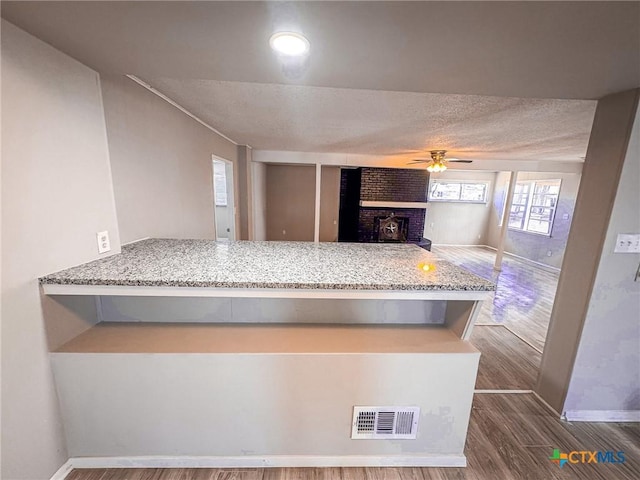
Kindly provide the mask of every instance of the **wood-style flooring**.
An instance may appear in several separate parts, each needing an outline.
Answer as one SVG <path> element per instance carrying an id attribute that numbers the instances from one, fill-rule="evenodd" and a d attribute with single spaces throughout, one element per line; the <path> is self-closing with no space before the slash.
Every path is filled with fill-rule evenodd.
<path id="1" fill-rule="evenodd" d="M 476 385 L 478 390 L 534 390 L 558 281 L 558 274 L 511 256 L 504 256 L 502 272 L 494 272 L 495 251 L 484 247 L 470 247 L 434 246 L 433 251 L 436 255 L 497 283 L 496 295 L 484 303 L 470 340 L 482 352 Z"/>
<path id="2" fill-rule="evenodd" d="M 465 454 L 468 462 L 467 468 L 306 468 L 240 469 L 99 469 L 74 470 L 65 480 L 335 480 L 578 480 L 640 480 L 640 424 L 567 423 L 560 420 L 552 413 L 532 394 L 475 394 Z M 624 451 L 625 462 L 617 464 L 567 464 L 561 467 L 549 460 L 555 447 L 566 453 L 573 451 Z"/>
<path id="3" fill-rule="evenodd" d="M 501 272 L 493 271 L 496 251 L 483 247 L 475 247 L 433 246 L 433 253 L 482 277 L 494 281 L 498 286 L 492 300 L 484 302 L 477 324 L 501 324 L 541 352 L 543 351 L 547 331 L 556 292 L 559 274 L 542 268 L 514 257 L 505 254 Z"/>
<path id="4" fill-rule="evenodd" d="M 475 326 L 470 341 L 481 353 L 475 390 L 533 390 L 536 382 L 542 355 L 536 350 L 501 325 L 492 326 Z"/>

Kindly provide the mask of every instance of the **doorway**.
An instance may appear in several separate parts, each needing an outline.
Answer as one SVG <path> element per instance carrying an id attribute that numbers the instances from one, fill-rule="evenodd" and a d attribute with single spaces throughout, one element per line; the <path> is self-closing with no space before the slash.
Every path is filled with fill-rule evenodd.
<path id="1" fill-rule="evenodd" d="M 580 173 L 546 172 L 519 172 L 516 176 L 509 209 L 505 219 L 507 228 L 504 240 L 505 255 L 499 272 L 494 270 L 494 266 L 503 228 L 502 220 L 509 190 L 510 172 L 487 173 L 476 171 L 467 174 L 458 171 L 439 175 L 441 179 L 454 183 L 459 180 L 493 182 L 493 196 L 486 205 L 476 206 L 459 202 L 430 202 L 426 231 L 435 239 L 433 252 L 443 258 L 497 284 L 497 289 L 491 300 L 484 303 L 470 342 L 482 352 L 476 388 L 480 390 L 534 390 L 538 376 L 557 288 L 564 252 L 570 229 L 580 181 Z M 484 235 L 476 240 L 465 236 L 468 232 Z M 455 223 L 448 223 L 447 219 L 455 219 Z"/>
<path id="2" fill-rule="evenodd" d="M 232 162 L 213 156 L 213 182 L 214 204 L 214 219 L 216 236 L 216 240 L 223 241 L 235 240 L 236 236 L 235 227 L 235 213 L 233 169 Z"/>

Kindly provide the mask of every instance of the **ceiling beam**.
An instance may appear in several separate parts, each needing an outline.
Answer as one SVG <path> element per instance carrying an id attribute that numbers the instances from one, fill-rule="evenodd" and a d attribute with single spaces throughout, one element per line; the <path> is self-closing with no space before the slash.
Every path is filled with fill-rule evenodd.
<path id="1" fill-rule="evenodd" d="M 414 169 L 424 169 L 424 165 L 416 164 L 407 164 L 412 158 L 393 156 L 365 155 L 341 153 L 292 152 L 287 151 L 253 150 L 253 161 L 271 164 L 290 164 L 335 166 L 356 168 L 361 167 L 395 168 Z M 581 173 L 583 162 L 563 162 L 546 160 L 542 159 L 538 161 L 524 160 L 501 160 L 479 159 L 469 163 L 448 163 L 449 169 L 454 170 L 501 171 L 546 172 Z"/>

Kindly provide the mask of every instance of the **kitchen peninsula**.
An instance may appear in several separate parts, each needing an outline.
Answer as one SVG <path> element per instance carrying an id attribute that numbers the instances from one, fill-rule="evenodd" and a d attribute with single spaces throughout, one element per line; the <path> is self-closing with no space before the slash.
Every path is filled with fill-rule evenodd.
<path id="1" fill-rule="evenodd" d="M 376 465 L 465 466 L 464 447 L 480 353 L 467 341 L 481 303 L 495 288 L 493 284 L 451 264 L 414 245 L 283 242 L 218 242 L 203 240 L 150 239 L 123 246 L 122 253 L 40 278 L 49 332 L 60 322 L 65 333 L 49 343 L 70 453 L 80 464 L 87 456 L 105 466 L 273 466 Z M 354 406 L 420 407 L 416 437 L 411 439 L 352 440 Z"/>

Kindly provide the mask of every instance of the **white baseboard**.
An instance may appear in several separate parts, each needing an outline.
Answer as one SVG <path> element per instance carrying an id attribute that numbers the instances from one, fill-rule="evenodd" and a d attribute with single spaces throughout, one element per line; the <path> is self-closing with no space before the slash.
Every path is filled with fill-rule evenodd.
<path id="1" fill-rule="evenodd" d="M 174 457 L 166 456 L 110 457 L 72 457 L 69 462 L 73 468 L 256 468 L 279 467 L 427 467 L 466 467 L 466 456 L 461 455 L 434 455 L 362 456 L 250 456 L 230 457 L 178 456 Z"/>
<path id="2" fill-rule="evenodd" d="M 568 422 L 640 422 L 640 410 L 569 410 L 564 412 L 564 416 Z"/>
<path id="3" fill-rule="evenodd" d="M 488 247 L 487 245 L 481 244 L 443 244 L 437 243 L 439 244 L 433 244 L 432 242 L 432 246 L 439 247 L 484 247 L 491 248 L 493 247 Z"/>
<path id="4" fill-rule="evenodd" d="M 50 479 L 51 480 L 64 480 L 74 467 L 73 466 L 71 459 L 70 459 L 58 469 Z"/>
<path id="5" fill-rule="evenodd" d="M 504 255 L 510 257 L 515 258 L 525 263 L 533 265 L 551 273 L 556 273 L 556 274 L 560 273 L 561 269 L 560 268 L 548 265 L 541 262 L 538 262 L 522 256 L 505 251 L 504 250 Z M 498 250 L 494 247 L 486 245 L 482 246 L 486 248 L 494 251 Z"/>
<path id="6" fill-rule="evenodd" d="M 552 266 L 523 257 L 519 255 L 504 251 L 504 255 L 510 257 L 515 258 L 521 261 L 535 266 L 552 273 L 558 273 L 562 270 L 560 268 Z M 497 251 L 496 248 L 488 245 L 480 244 L 433 244 L 434 247 L 479 247 L 488 249 L 493 251 Z"/>

